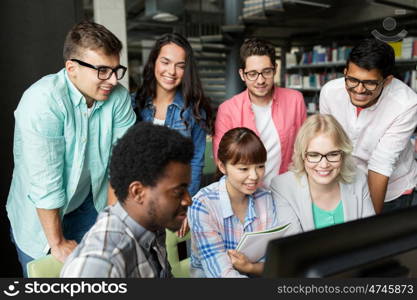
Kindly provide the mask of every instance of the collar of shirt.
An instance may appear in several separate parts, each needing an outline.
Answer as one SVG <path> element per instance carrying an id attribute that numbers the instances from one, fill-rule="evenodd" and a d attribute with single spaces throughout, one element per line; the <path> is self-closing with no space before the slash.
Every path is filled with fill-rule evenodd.
<path id="1" fill-rule="evenodd" d="M 219 195 L 221 208 L 223 216 L 224 219 L 230 217 L 234 215 L 231 205 L 231 202 L 227 191 L 226 184 L 226 176 L 224 176 L 220 179 L 219 184 Z M 245 225 L 246 227 L 246 223 L 253 221 L 256 216 L 255 207 L 255 200 L 257 191 L 252 195 L 248 195 L 249 200 L 248 205 L 248 213 L 245 217 Z"/>
<path id="2" fill-rule="evenodd" d="M 63 71 L 65 75 L 65 80 L 68 87 L 69 98 L 70 98 L 74 105 L 74 106 L 78 106 L 81 102 L 85 104 L 87 103 L 85 98 L 83 94 L 78 90 L 69 78 L 67 72 L 64 68 Z M 95 107 L 98 108 L 102 105 L 103 105 L 104 101 L 95 101 Z"/>
<path id="3" fill-rule="evenodd" d="M 112 213 L 116 215 L 123 220 L 132 232 L 135 238 L 142 247 L 149 251 L 150 247 L 154 244 L 156 238 L 156 234 L 146 229 L 130 217 L 126 211 L 118 201 L 114 206 L 111 207 Z"/>
<path id="4" fill-rule="evenodd" d="M 182 93 L 178 88 L 176 92 L 175 94 L 173 102 L 169 105 L 175 105 L 178 109 L 182 109 L 184 106 L 184 102 L 183 98 Z M 153 100 L 150 96 L 146 101 L 145 106 L 146 107 L 150 108 L 153 107 Z"/>

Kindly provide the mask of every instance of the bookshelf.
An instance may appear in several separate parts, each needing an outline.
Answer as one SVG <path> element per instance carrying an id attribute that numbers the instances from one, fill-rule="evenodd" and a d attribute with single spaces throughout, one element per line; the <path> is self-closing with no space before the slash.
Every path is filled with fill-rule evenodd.
<path id="1" fill-rule="evenodd" d="M 406 59 L 402 58 L 396 58 L 396 66 L 404 64 L 417 64 L 417 58 Z"/>
<path id="2" fill-rule="evenodd" d="M 285 75 L 285 87 L 294 89 L 302 92 L 308 109 L 308 113 L 312 114 L 318 112 L 319 93 L 322 86 L 330 80 L 343 77 L 343 70 L 352 47 L 347 45 L 336 47 L 325 47 L 321 45 L 316 45 L 309 48 L 306 47 L 293 50 L 292 52 L 285 54 L 286 66 L 284 71 Z M 409 37 L 402 41 L 391 44 L 394 49 L 396 57 L 396 66 L 394 76 L 404 82 L 417 92 L 417 38 Z"/>
<path id="3" fill-rule="evenodd" d="M 346 62 L 346 60 L 352 48 L 351 46 L 327 47 L 320 45 L 315 45 L 309 48 L 302 48 L 286 54 L 285 82 L 287 87 L 295 88 L 303 92 L 318 92 L 320 89 L 327 81 L 343 76 L 342 72 Z"/>
<path id="4" fill-rule="evenodd" d="M 295 89 L 302 92 L 319 92 L 320 90 L 320 88 L 301 88 L 297 86 L 287 86 L 288 88 Z"/>
<path id="5" fill-rule="evenodd" d="M 343 69 L 346 63 L 346 59 L 350 52 L 351 47 L 347 46 L 333 47 L 325 47 L 320 45 L 316 45 L 309 48 L 301 48 L 286 54 L 285 82 L 285 86 L 302 92 L 306 103 L 308 114 L 313 114 L 318 112 L 319 93 L 322 86 L 328 81 L 343 76 Z"/>
<path id="6" fill-rule="evenodd" d="M 395 53 L 396 61 L 396 69 L 394 75 L 401 80 L 411 87 L 415 91 L 417 91 L 417 72 L 416 68 L 417 64 L 417 37 L 410 36 L 403 39 L 403 40 L 396 42 L 392 42 L 388 43 L 393 47 Z"/>

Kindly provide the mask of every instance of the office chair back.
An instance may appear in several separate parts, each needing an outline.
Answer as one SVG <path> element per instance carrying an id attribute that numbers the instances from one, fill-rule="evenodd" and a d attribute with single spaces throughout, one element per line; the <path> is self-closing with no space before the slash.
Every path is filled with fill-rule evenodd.
<path id="1" fill-rule="evenodd" d="M 60 272 L 64 264 L 51 255 L 48 255 L 32 261 L 27 264 L 27 272 L 29 278 L 60 278 Z"/>
<path id="2" fill-rule="evenodd" d="M 166 243 L 167 255 L 169 263 L 171 267 L 171 271 L 174 277 L 181 278 L 186 278 L 190 277 L 190 258 L 188 257 L 181 259 L 180 256 L 179 246 L 183 246 L 184 250 L 186 249 L 186 241 L 192 237 L 189 231 L 187 235 L 182 238 L 180 238 L 173 232 L 167 229 L 166 230 Z"/>

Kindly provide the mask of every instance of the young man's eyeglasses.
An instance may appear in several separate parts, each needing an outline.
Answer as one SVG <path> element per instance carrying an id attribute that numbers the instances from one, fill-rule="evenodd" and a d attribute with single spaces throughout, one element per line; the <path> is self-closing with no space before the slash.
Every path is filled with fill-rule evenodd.
<path id="1" fill-rule="evenodd" d="M 362 84 L 365 89 L 369 91 L 375 91 L 378 87 L 380 85 L 384 83 L 385 81 L 385 79 L 381 81 L 373 80 L 360 80 L 356 78 L 348 76 L 345 76 L 345 81 L 347 88 L 352 89 L 356 88 L 359 84 Z"/>
<path id="2" fill-rule="evenodd" d="M 343 151 L 339 150 L 337 151 L 333 151 L 326 154 L 321 154 L 317 152 L 306 152 L 305 155 L 307 161 L 311 163 L 317 163 L 321 162 L 322 158 L 325 157 L 328 162 L 340 162 L 342 158 L 343 154 Z"/>
<path id="3" fill-rule="evenodd" d="M 254 70 L 246 72 L 244 72 L 244 74 L 248 80 L 253 81 L 257 80 L 260 74 L 261 75 L 262 75 L 264 79 L 268 79 L 273 77 L 275 69 L 276 68 L 267 68 L 262 71 L 263 72 L 258 72 Z"/>
<path id="4" fill-rule="evenodd" d="M 119 80 L 123 78 L 126 72 L 127 68 L 121 65 L 117 66 L 118 67 L 113 68 L 106 66 L 95 66 L 77 59 L 69 59 L 72 61 L 76 62 L 81 65 L 92 69 L 97 70 L 97 75 L 98 79 L 103 80 L 107 80 L 111 77 L 114 72 L 118 81 Z"/>

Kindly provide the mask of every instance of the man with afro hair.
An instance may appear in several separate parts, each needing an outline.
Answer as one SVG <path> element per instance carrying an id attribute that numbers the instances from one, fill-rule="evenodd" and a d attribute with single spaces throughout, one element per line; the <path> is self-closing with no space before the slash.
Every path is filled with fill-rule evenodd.
<path id="1" fill-rule="evenodd" d="M 165 245 L 165 228 L 175 231 L 179 229 L 186 215 L 187 208 L 191 203 L 191 198 L 187 190 L 190 180 L 191 169 L 190 164 L 193 154 L 193 146 L 192 141 L 173 130 L 163 126 L 159 126 L 148 123 L 140 123 L 130 128 L 127 132 L 117 143 L 113 151 L 110 164 L 110 181 L 118 200 L 115 204 L 106 208 L 99 216 L 95 224 L 67 260 L 61 273 L 61 277 L 111 277 L 125 278 L 129 277 L 144 278 L 158 278 L 171 277 L 170 267 L 167 261 Z"/>

